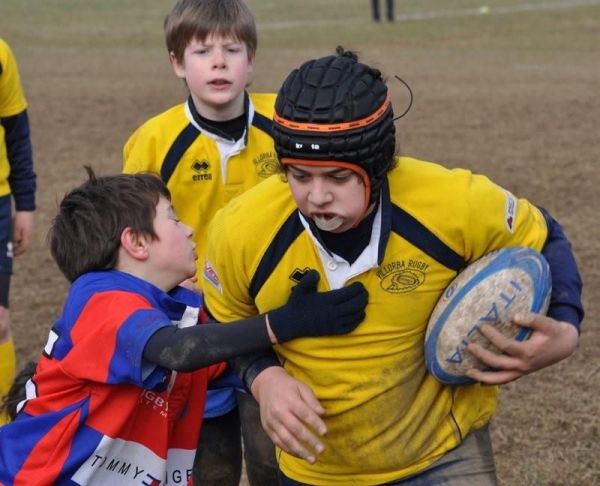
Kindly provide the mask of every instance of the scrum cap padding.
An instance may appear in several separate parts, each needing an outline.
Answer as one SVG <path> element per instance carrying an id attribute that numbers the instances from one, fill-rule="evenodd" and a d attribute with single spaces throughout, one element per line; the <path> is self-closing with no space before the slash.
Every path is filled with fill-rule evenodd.
<path id="1" fill-rule="evenodd" d="M 387 87 L 378 71 L 358 62 L 355 58 L 347 55 L 325 57 L 307 62 L 288 76 L 281 88 L 276 99 L 273 134 L 279 159 L 286 158 L 316 160 L 332 160 L 350 162 L 362 168 L 369 176 L 373 192 L 375 196 L 392 161 L 395 149 L 395 131 L 393 123 L 393 111 L 389 100 Z"/>

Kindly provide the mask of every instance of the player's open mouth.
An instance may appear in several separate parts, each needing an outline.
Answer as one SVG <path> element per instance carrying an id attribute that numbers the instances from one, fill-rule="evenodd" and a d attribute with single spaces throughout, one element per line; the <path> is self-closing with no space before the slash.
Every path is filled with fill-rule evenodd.
<path id="1" fill-rule="evenodd" d="M 335 217 L 336 217 L 336 215 L 332 213 L 313 213 L 312 217 L 315 218 L 319 218 L 325 220 L 329 220 Z"/>
<path id="2" fill-rule="evenodd" d="M 221 88 L 224 87 L 229 86 L 231 83 L 229 81 L 222 79 L 219 79 L 211 81 L 208 84 L 213 87 Z"/>

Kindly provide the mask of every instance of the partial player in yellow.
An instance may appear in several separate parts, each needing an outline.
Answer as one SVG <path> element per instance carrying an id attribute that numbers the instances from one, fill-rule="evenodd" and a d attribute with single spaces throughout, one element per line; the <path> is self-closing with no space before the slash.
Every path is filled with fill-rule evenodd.
<path id="1" fill-rule="evenodd" d="M 320 273 L 320 289 L 336 289 L 361 281 L 370 292 L 365 322 L 349 335 L 300 340 L 274 347 L 277 352 L 239 358 L 234 366 L 260 404 L 263 425 L 279 449 L 280 484 L 286 486 L 311 485 L 444 484 L 496 485 L 495 467 L 487 424 L 495 409 L 498 389 L 494 387 L 561 360 L 574 352 L 583 313 L 579 273 L 568 242 L 557 222 L 545 211 L 503 189 L 485 177 L 462 169 L 449 170 L 435 163 L 395 155 L 394 115 L 386 85 L 379 71 L 358 61 L 355 54 L 339 48 L 337 54 L 306 62 L 288 76 L 277 96 L 273 134 L 283 176 L 276 176 L 234 200 L 215 216 L 210 228 L 204 281 L 206 309 L 220 322 L 234 321 L 281 305 L 309 269 Z M 481 331 L 508 354 L 501 356 L 473 346 L 470 350 L 496 371 L 469 371 L 471 377 L 482 383 L 453 387 L 443 385 L 425 370 L 423 344 L 428 318 L 440 295 L 461 268 L 491 251 L 508 246 L 527 246 L 543 252 L 550 264 L 554 284 L 549 316 L 529 315 L 514 317 L 516 323 L 533 328 L 531 339 L 522 343 L 505 338 L 488 326 Z"/>
<path id="2" fill-rule="evenodd" d="M 275 94 L 250 93 L 246 89 L 251 79 L 257 47 L 257 35 L 254 17 L 242 0 L 179 0 L 166 17 L 164 26 L 167 48 L 174 73 L 185 82 L 189 91 L 188 99 L 145 122 L 131 136 L 124 146 L 124 172 L 151 171 L 160 175 L 172 193 L 172 203 L 183 222 L 193 228 L 199 265 L 204 261 L 206 228 L 216 212 L 230 200 L 274 173 L 277 163 L 271 131 Z M 236 405 L 235 376 L 229 374 L 211 384 L 194 474 L 196 484 L 221 486 L 238 485 L 241 472 L 240 418 Z M 253 486 L 276 486 L 276 464 L 273 445 L 260 426 L 257 404 L 251 396 L 240 390 L 238 394 L 248 476 Z"/>
<path id="3" fill-rule="evenodd" d="M 15 352 L 10 330 L 11 325 L 9 309 L 9 292 L 14 256 L 22 255 L 29 249 L 33 233 L 34 221 L 36 177 L 34 173 L 27 106 L 16 60 L 9 46 L 4 40 L 0 39 L 0 398 L 6 394 L 12 383 L 15 371 Z M 6 422 L 7 418 L 3 413 L 0 417 L 0 424 Z"/>

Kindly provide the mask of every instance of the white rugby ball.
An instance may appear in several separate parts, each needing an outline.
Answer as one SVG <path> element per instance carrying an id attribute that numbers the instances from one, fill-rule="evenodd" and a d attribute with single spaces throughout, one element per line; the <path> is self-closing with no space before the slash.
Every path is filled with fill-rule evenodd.
<path id="1" fill-rule="evenodd" d="M 530 331 L 511 322 L 510 317 L 520 311 L 546 314 L 549 305 L 551 289 L 551 278 L 548 263 L 540 253 L 532 249 L 523 247 L 511 247 L 492 252 L 466 267 L 449 285 L 439 299 L 430 317 L 425 338 L 425 360 L 428 371 L 444 384 L 461 385 L 475 383 L 464 373 L 471 368 L 488 369 L 465 349 L 470 342 L 475 342 L 488 349 L 498 351 L 478 329 L 485 323 L 493 326 L 507 336 L 522 341 L 528 338 Z"/>

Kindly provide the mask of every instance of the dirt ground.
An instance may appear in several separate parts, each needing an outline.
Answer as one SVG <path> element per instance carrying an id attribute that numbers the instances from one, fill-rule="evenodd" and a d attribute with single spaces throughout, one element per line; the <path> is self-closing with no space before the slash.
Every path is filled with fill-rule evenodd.
<path id="1" fill-rule="evenodd" d="M 316 33 L 301 25 L 286 28 L 269 17 L 271 2 L 247 2 L 257 11 L 261 41 L 252 90 L 275 91 L 286 73 L 301 61 L 331 52 L 338 41 L 359 50 L 363 60 L 379 66 L 388 76 L 397 113 L 407 102 L 406 90 L 392 78 L 395 73 L 407 80 L 414 91 L 414 103 L 408 115 L 396 122 L 401 153 L 485 173 L 496 182 L 548 209 L 562 224 L 571 241 L 583 276 L 586 316 L 577 353 L 566 361 L 503 387 L 500 406 L 491 427 L 501 485 L 600 485 L 600 333 L 597 322 L 600 316 L 599 210 L 600 47 L 600 6 L 595 1 L 571 8 L 541 8 L 547 3 L 531 2 L 540 9 L 494 15 L 494 6 L 485 18 L 469 16 L 467 10 L 478 2 L 407 2 L 405 10 L 461 8 L 464 16 L 416 20 L 407 17 L 392 25 L 371 25 L 367 9 L 359 10 L 358 1 L 349 1 L 346 26 L 332 22 L 325 40 L 322 26 Z M 122 145 L 137 124 L 185 98 L 185 87 L 172 75 L 162 46 L 161 19 L 168 7 L 163 3 L 134 1 L 121 16 L 103 11 L 102 2 L 90 2 L 85 8 L 76 2 L 46 2 L 30 21 L 35 2 L 11 0 L 0 8 L 0 34 L 12 44 L 20 62 L 29 102 L 39 187 L 36 238 L 31 252 L 17 261 L 11 294 L 14 332 L 20 363 L 38 356 L 51 325 L 60 311 L 68 286 L 50 258 L 44 239 L 60 196 L 84 178 L 83 164 L 91 164 L 100 174 L 120 171 Z M 131 32 L 118 28 L 126 15 L 132 22 Z M 142 28 L 153 33 L 140 38 Z"/>

